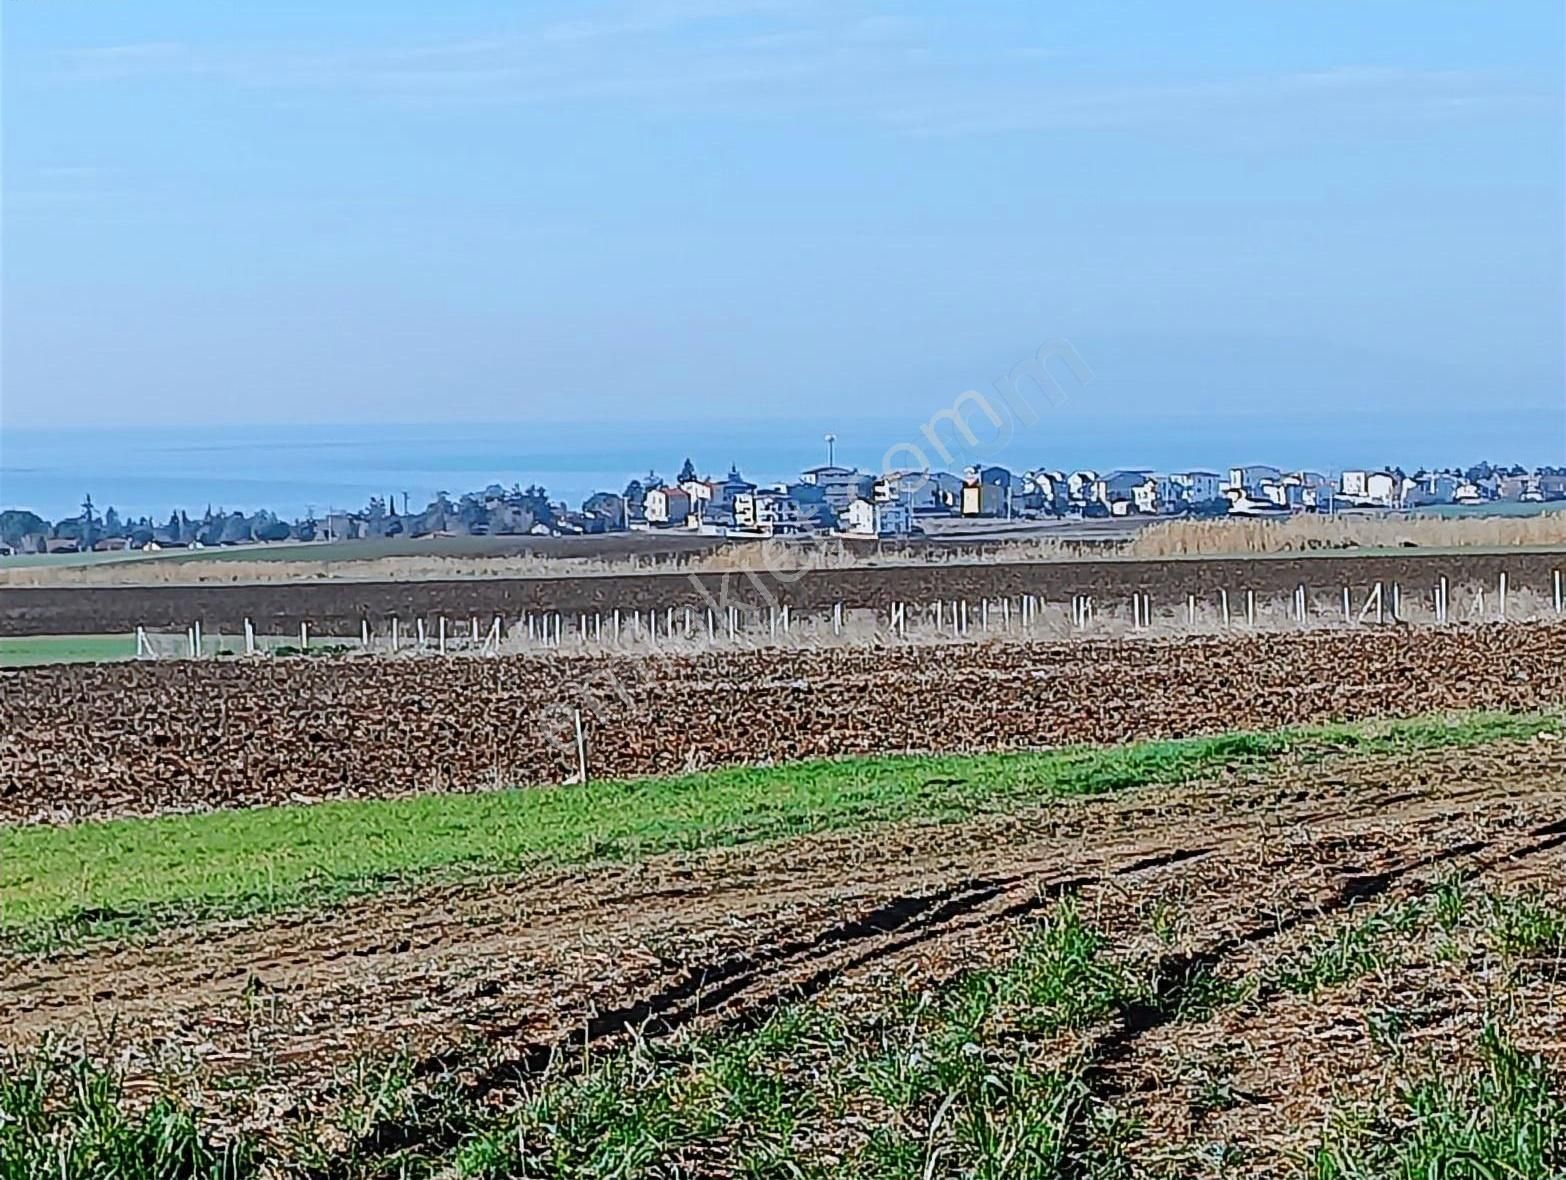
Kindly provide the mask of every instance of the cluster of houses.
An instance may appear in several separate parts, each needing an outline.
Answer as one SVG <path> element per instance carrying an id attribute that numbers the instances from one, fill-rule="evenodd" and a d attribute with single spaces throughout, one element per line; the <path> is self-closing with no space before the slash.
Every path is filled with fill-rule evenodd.
<path id="1" fill-rule="evenodd" d="M 1486 465 L 1464 471 L 1347 470 L 1334 475 L 1257 465 L 1232 468 L 1225 473 L 1197 470 L 1162 473 L 1144 469 L 1013 472 L 998 464 L 971 468 L 961 475 L 942 471 L 896 471 L 877 475 L 842 466 L 826 465 L 803 470 L 798 481 L 758 486 L 732 468 L 723 479 L 691 478 L 645 491 L 641 504 L 627 501 L 627 527 L 771 536 L 827 530 L 849 536 L 884 537 L 910 534 L 928 517 L 1015 519 L 1157 515 L 1269 516 L 1350 509 L 1402 510 L 1441 504 L 1477 504 L 1497 500 L 1536 501 L 1566 500 L 1566 469 L 1494 469 Z"/>
<path id="2" fill-rule="evenodd" d="M 797 480 L 762 485 L 745 479 L 735 465 L 721 478 L 699 477 L 688 459 L 678 480 L 667 484 L 654 475 L 630 483 L 623 493 L 596 492 L 577 509 L 549 499 L 543 487 L 493 486 L 452 500 L 440 492 L 422 512 L 396 511 L 396 497 L 372 498 L 365 509 L 287 523 L 270 513 L 207 512 L 198 519 L 175 512 L 166 523 L 119 518 L 111 507 L 99 516 L 88 497 L 81 514 L 50 524 L 26 510 L 0 511 L 0 553 L 193 547 L 287 540 L 349 541 L 381 537 L 506 534 L 579 535 L 635 530 L 687 530 L 705 534 L 760 538 L 818 532 L 868 538 L 907 536 L 935 518 L 1010 520 L 1175 515 L 1279 516 L 1293 513 L 1350 510 L 1407 510 L 1436 505 L 1566 501 L 1566 468 L 1499 468 L 1483 463 L 1466 470 L 1359 469 L 1326 474 L 1260 465 L 1163 473 L 1142 469 L 1014 472 L 997 464 L 970 468 L 963 473 L 909 470 L 877 474 L 830 463 L 804 470 Z"/>
<path id="3" fill-rule="evenodd" d="M 836 532 L 864 536 L 904 536 L 913 531 L 913 506 L 897 495 L 887 494 L 878 477 L 846 467 L 826 465 L 805 470 L 798 481 L 759 485 L 744 478 L 735 466 L 722 479 L 692 478 L 646 491 L 641 506 L 627 502 L 628 527 L 682 527 L 701 532 L 759 536 L 791 535 L 806 532 Z"/>

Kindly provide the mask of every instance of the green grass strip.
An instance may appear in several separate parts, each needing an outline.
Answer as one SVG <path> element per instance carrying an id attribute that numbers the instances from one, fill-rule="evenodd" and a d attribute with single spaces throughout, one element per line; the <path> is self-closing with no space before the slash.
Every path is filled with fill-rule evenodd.
<path id="1" fill-rule="evenodd" d="M 660 853 L 768 840 L 910 819 L 954 822 L 981 810 L 1002 811 L 1053 798 L 1093 795 L 1141 785 L 1186 783 L 1231 766 L 1296 754 L 1448 747 L 1525 737 L 1560 725 L 1554 717 L 1485 715 L 1435 717 L 1366 726 L 1315 728 L 1031 753 L 822 761 L 571 787 L 338 802 L 75 824 L 0 828 L 0 941 L 29 948 L 87 936 L 117 935 L 208 917 L 240 916 L 330 901 L 401 884 L 598 861 L 630 861 Z"/>
<path id="2" fill-rule="evenodd" d="M 56 663 L 98 662 L 133 659 L 136 655 L 136 638 L 134 634 L 122 635 L 92 635 L 13 637 L 0 638 L 0 667 L 20 667 Z"/>

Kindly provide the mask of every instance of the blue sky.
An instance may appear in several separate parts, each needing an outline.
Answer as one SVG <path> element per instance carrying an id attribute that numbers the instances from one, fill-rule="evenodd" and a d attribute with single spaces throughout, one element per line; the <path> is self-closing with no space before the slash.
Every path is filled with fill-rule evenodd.
<path id="1" fill-rule="evenodd" d="M 1069 338 L 1095 377 L 1061 414 L 1064 427 L 1259 413 L 1397 422 L 1455 432 L 1471 413 L 1510 415 L 1519 448 L 1563 453 L 1562 9 L 1552 2 L 938 4 L 656 1 L 624 4 L 75 2 L 8 0 L 4 6 L 4 419 L 11 427 L 99 421 L 594 420 L 859 417 L 921 420 L 1055 338 Z"/>

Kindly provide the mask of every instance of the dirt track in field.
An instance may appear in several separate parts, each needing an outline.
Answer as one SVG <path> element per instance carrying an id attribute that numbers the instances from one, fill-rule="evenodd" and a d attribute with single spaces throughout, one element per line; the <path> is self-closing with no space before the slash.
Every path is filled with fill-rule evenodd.
<path id="1" fill-rule="evenodd" d="M 306 622 L 319 634 L 357 635 L 365 619 L 382 632 L 393 616 L 411 630 L 414 620 L 503 618 L 511 622 L 530 612 L 586 613 L 712 606 L 787 606 L 799 613 L 827 611 L 836 603 L 885 611 L 894 603 L 995 599 L 1030 594 L 1058 604 L 1077 594 L 1094 595 L 1102 605 L 1125 601 L 1138 592 L 1151 595 L 1156 609 L 1183 606 L 1188 593 L 1209 601 L 1225 590 L 1238 603 L 1249 589 L 1262 598 L 1288 598 L 1299 584 L 1332 600 L 1347 585 L 1360 602 L 1375 583 L 1399 584 L 1410 598 L 1427 597 L 1441 578 L 1495 588 L 1503 572 L 1514 589 L 1550 595 L 1555 571 L 1566 568 L 1566 555 L 1557 550 L 1500 552 L 1315 553 L 1310 555 L 1226 558 L 947 562 L 923 565 L 828 568 L 802 572 L 662 573 L 514 578 L 411 579 L 355 582 L 321 580 L 280 584 L 25 587 L 0 585 L 0 636 L 133 632 L 137 626 L 182 632 L 198 620 L 208 634 L 238 634 L 249 618 L 261 634 L 292 635 Z"/>
<path id="2" fill-rule="evenodd" d="M 0 960 L 9 1044 L 61 1032 L 105 1051 L 107 1029 L 139 1069 L 249 1078 L 248 1117 L 263 1127 L 309 1095 L 330 1091 L 333 1075 L 363 1053 L 411 1052 L 418 1073 L 458 1070 L 476 1101 L 505 1090 L 560 1048 L 621 1037 L 629 1025 L 650 1034 L 754 1020 L 784 1000 L 804 995 L 852 1008 L 856 997 L 947 978 L 985 956 L 1065 893 L 1080 894 L 1099 922 L 1131 942 L 1145 938 L 1148 907 L 1173 902 L 1182 916 L 1181 946 L 1227 970 L 1248 971 L 1361 907 L 1419 892 L 1454 871 L 1487 883 L 1525 883 L 1566 901 L 1566 740 L 1543 738 L 1476 749 L 1286 765 L 1176 791 L 1154 787 L 936 829 L 914 825 L 608 868 L 361 900 L 324 914 L 175 931 L 145 945 Z M 1209 1054 L 1243 1050 L 1251 1090 L 1266 1096 L 1225 1116 L 1257 1142 L 1320 1119 L 1337 1083 L 1359 1075 L 1363 1028 L 1342 1029 L 1343 1009 L 1276 998 L 1200 1032 L 1154 1024 L 1125 1043 L 1106 1064 L 1110 1084 L 1129 1095 L 1168 1086 L 1172 1047 L 1195 1036 Z M 1151 1122 L 1182 1126 L 1181 1102 L 1148 1098 Z M 1480 1018 L 1447 995 L 1435 1029 Z M 1325 1036 L 1320 1061 L 1300 1061 L 1300 1037 Z M 1520 1031 L 1566 1058 L 1566 1043 L 1531 1025 Z M 1545 985 L 1543 1011 L 1560 1014 L 1566 983 Z"/>
<path id="3" fill-rule="evenodd" d="M 1252 633 L 1205 640 L 966 644 L 725 652 L 660 657 L 536 656 L 495 659 L 189 661 L 146 664 L 64 665 L 0 671 L 0 822 L 64 820 L 305 800 L 563 782 L 576 773 L 573 709 L 583 715 L 590 775 L 597 780 L 833 756 L 1012 749 L 1157 738 L 1465 709 L 1528 710 L 1566 704 L 1566 625 L 1497 624 L 1474 628 L 1385 628 L 1313 633 Z"/>

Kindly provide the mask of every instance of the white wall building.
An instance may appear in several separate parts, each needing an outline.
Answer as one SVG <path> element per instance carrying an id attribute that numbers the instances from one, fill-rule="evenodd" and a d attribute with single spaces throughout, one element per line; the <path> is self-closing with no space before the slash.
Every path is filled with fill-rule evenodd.
<path id="1" fill-rule="evenodd" d="M 1260 493 L 1265 483 L 1281 481 L 1282 473 L 1278 468 L 1265 465 L 1249 465 L 1230 469 L 1226 491 L 1239 490 L 1254 493 Z"/>
<path id="2" fill-rule="evenodd" d="M 1098 480 L 1097 473 L 1087 468 L 1070 473 L 1066 478 L 1067 493 L 1070 500 L 1079 503 L 1093 498 L 1093 486 Z"/>
<path id="3" fill-rule="evenodd" d="M 1396 476 L 1386 471 L 1347 470 L 1342 473 L 1340 487 L 1344 498 L 1363 506 L 1393 507 L 1398 501 L 1400 490 Z"/>
<path id="4" fill-rule="evenodd" d="M 933 489 L 937 508 L 955 512 L 961 509 L 964 481 L 954 473 L 943 471 L 934 471 L 928 474 Z"/>
<path id="5" fill-rule="evenodd" d="M 756 491 L 756 485 L 741 476 L 736 466 L 731 466 L 731 470 L 722 481 L 711 481 L 711 493 L 710 503 L 715 508 L 732 509 L 739 494 Z"/>
<path id="6" fill-rule="evenodd" d="M 804 470 L 801 475 L 801 482 L 820 488 L 827 504 L 836 512 L 843 512 L 861 492 L 861 484 L 865 477 L 856 469 L 833 465 L 824 465 Z"/>
<path id="7" fill-rule="evenodd" d="M 675 487 L 653 488 L 646 492 L 643 507 L 643 515 L 648 523 L 661 525 L 684 524 L 691 509 L 691 498 L 683 489 Z"/>
<path id="8" fill-rule="evenodd" d="M 1221 476 L 1217 473 L 1206 471 L 1193 470 L 1171 473 L 1167 478 L 1170 485 L 1178 491 L 1178 497 L 1191 505 L 1222 498 L 1224 484 Z"/>
<path id="9" fill-rule="evenodd" d="M 734 500 L 735 525 L 739 528 L 768 535 L 798 532 L 800 525 L 798 504 L 784 492 L 773 489 L 760 489 L 738 494 Z"/>
<path id="10" fill-rule="evenodd" d="M 1043 469 L 1035 469 L 1022 475 L 1021 501 L 1028 509 L 1054 512 L 1061 508 L 1068 497 L 1064 473 Z"/>
<path id="11" fill-rule="evenodd" d="M 712 481 L 704 479 L 696 479 L 680 482 L 679 487 L 690 499 L 690 511 L 694 514 L 701 515 L 704 509 L 713 503 L 716 492 L 716 486 Z"/>
<path id="12" fill-rule="evenodd" d="M 873 501 L 878 504 L 899 504 L 916 511 L 930 511 L 942 506 L 938 498 L 938 486 L 931 473 L 909 470 L 888 473 L 876 481 L 873 490 Z"/>
<path id="13" fill-rule="evenodd" d="M 1434 472 L 1426 475 L 1420 490 L 1421 502 L 1439 504 L 1456 502 L 1458 491 L 1465 481 L 1459 477 L 1445 472 Z"/>
<path id="14" fill-rule="evenodd" d="M 843 515 L 844 531 L 855 536 L 879 537 L 904 536 L 911 532 L 912 522 L 911 512 L 906 504 L 891 502 L 874 502 L 861 498 L 852 502 Z"/>
<path id="15" fill-rule="evenodd" d="M 1092 498 L 1104 505 L 1112 514 L 1122 515 L 1132 512 L 1148 514 L 1156 512 L 1158 507 L 1158 481 L 1147 471 L 1114 471 L 1095 481 L 1092 487 Z"/>

